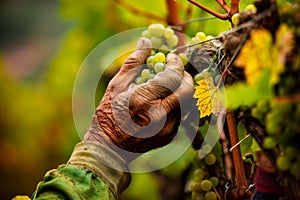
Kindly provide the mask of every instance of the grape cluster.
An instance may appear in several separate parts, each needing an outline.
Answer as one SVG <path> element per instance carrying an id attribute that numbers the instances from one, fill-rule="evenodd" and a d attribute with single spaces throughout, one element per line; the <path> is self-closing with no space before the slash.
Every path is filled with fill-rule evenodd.
<path id="1" fill-rule="evenodd" d="M 164 53 L 160 52 L 159 52 L 154 55 L 149 56 L 146 61 L 146 66 L 145 64 L 139 76 L 136 78 L 135 83 L 138 84 L 138 85 L 143 83 L 154 78 L 156 74 L 162 71 L 164 71 L 166 62 L 166 57 Z"/>
<path id="2" fill-rule="evenodd" d="M 204 145 L 203 145 L 202 149 L 196 151 L 196 155 L 195 158 L 197 161 L 196 167 L 193 174 L 193 178 L 191 182 L 189 183 L 192 199 L 195 200 L 201 199 L 206 200 L 216 200 L 218 197 L 217 190 L 216 188 L 219 184 L 219 178 L 218 176 L 213 169 L 217 164 L 217 160 L 216 155 L 212 152 L 212 148 L 210 145 L 206 144 Z"/>
<path id="3" fill-rule="evenodd" d="M 217 63 L 221 60 L 221 55 L 222 53 L 220 48 L 215 46 L 210 40 L 214 39 L 214 37 L 210 35 L 207 35 L 203 32 L 197 32 L 194 37 L 191 38 L 190 43 L 192 46 L 192 48 L 201 49 L 200 51 L 201 51 L 198 57 L 202 57 L 199 59 L 203 59 L 199 62 L 201 63 L 193 62 L 191 64 L 200 65 L 200 68 L 197 67 L 198 72 L 193 74 L 194 79 L 194 83 L 197 84 L 198 81 L 209 77 L 213 79 L 216 87 L 221 79 L 221 75 L 219 71 L 216 67 L 217 67 Z M 212 55 L 210 50 L 211 48 L 215 50 L 214 51 Z M 195 45 L 192 44 L 197 44 Z M 194 51 L 196 50 L 191 50 Z"/>
<path id="4" fill-rule="evenodd" d="M 166 56 L 178 43 L 178 38 L 172 28 L 166 27 L 166 28 L 161 24 L 151 24 L 148 28 L 142 32 L 142 37 L 146 37 L 150 39 L 152 44 L 152 51 L 150 56 L 146 60 L 146 62 L 139 76 L 135 79 L 135 83 L 139 85 L 148 81 L 154 78 L 157 73 L 164 71 L 166 63 Z M 188 60 L 185 54 L 178 54 L 184 64 L 188 63 Z"/>
<path id="5" fill-rule="evenodd" d="M 179 40 L 172 28 L 166 27 L 165 27 L 161 24 L 150 24 L 148 28 L 142 32 L 142 37 L 146 37 L 150 39 L 152 43 L 152 48 L 157 52 L 159 51 L 164 53 L 166 54 L 167 53 L 177 45 Z"/>
<path id="6" fill-rule="evenodd" d="M 265 127 L 268 135 L 264 138 L 263 145 L 263 149 L 272 149 L 275 147 L 279 147 L 281 151 L 281 155 L 276 159 L 276 165 L 279 170 L 287 172 L 288 171 L 295 177 L 300 180 L 300 157 L 299 155 L 300 151 L 298 143 L 300 136 L 299 132 L 300 128 L 300 124 L 295 122 L 295 119 L 299 119 L 300 115 L 300 104 L 290 103 L 279 103 L 274 99 L 269 101 L 265 100 L 261 100 L 252 108 L 251 112 L 253 117 L 257 118 Z"/>

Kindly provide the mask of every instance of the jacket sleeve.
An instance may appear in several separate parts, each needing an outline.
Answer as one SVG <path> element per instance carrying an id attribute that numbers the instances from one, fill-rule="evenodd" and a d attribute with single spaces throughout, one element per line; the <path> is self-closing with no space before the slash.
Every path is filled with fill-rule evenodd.
<path id="1" fill-rule="evenodd" d="M 118 194 L 122 192 L 130 183 L 130 174 L 116 169 L 121 169 L 126 164 L 124 160 L 114 152 L 105 146 L 98 143 L 89 141 L 77 144 L 67 164 L 61 165 L 56 169 L 48 171 L 45 175 L 43 180 L 37 185 L 36 191 L 32 194 L 32 199 L 38 200 L 47 199 L 69 199 L 76 200 L 87 199 L 91 200 L 95 199 L 110 200 L 118 199 Z M 113 166 L 112 168 L 108 166 Z"/>

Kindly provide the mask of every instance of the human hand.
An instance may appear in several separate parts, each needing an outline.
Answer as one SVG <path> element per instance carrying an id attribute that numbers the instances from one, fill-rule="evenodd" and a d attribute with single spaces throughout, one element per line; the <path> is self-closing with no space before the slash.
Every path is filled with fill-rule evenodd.
<path id="1" fill-rule="evenodd" d="M 184 67 L 179 57 L 173 53 L 168 54 L 167 59 L 166 69 L 156 75 L 154 79 L 140 85 L 137 85 L 133 82 L 140 72 L 145 61 L 151 52 L 151 42 L 148 38 L 143 38 L 138 41 L 137 50 L 128 57 L 120 70 L 110 82 L 104 95 L 97 109 L 90 129 L 83 139 L 86 141 L 96 141 L 110 146 L 114 145 L 124 150 L 136 153 L 142 153 L 168 144 L 176 134 L 181 119 L 182 111 L 181 105 L 185 105 L 191 101 L 194 91 L 193 82 L 192 78 L 188 73 L 184 72 Z"/>

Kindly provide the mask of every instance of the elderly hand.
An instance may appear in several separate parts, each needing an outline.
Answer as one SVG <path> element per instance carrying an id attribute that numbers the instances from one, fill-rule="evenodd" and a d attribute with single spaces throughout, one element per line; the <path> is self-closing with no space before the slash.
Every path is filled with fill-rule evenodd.
<path id="1" fill-rule="evenodd" d="M 110 82 L 108 86 L 105 94 L 96 110 L 95 116 L 89 132 L 84 137 L 84 141 L 96 141 L 110 146 L 114 145 L 124 150 L 137 153 L 143 153 L 155 148 L 163 146 L 169 143 L 177 133 L 178 126 L 180 123 L 182 112 L 180 106 L 190 102 L 194 91 L 192 78 L 188 73 L 184 72 L 184 68 L 180 59 L 177 55 L 170 53 L 167 57 L 167 62 L 165 70 L 157 74 L 154 79 L 139 85 L 135 85 L 134 80 L 139 74 L 145 61 L 150 54 L 151 50 L 151 43 L 149 39 L 145 38 L 141 38 L 138 43 L 137 50 L 128 57 L 120 70 Z"/>

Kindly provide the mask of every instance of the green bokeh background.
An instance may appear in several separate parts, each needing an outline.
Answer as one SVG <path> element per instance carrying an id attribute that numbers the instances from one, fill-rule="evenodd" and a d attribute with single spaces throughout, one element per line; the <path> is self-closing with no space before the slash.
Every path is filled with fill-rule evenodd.
<path id="1" fill-rule="evenodd" d="M 145 27 L 152 23 L 165 23 L 140 16 L 119 5 L 111 0 L 88 0 L 84 1 L 56 0 L 49 1 L 43 0 L 5 0 L 0 2 L 0 96 L 0 132 L 0 199 L 9 199 L 18 194 L 31 195 L 37 184 L 47 170 L 54 168 L 68 160 L 74 146 L 80 139 L 76 131 L 72 116 L 72 90 L 76 73 L 84 59 L 93 48 L 102 41 L 117 33 L 134 28 Z M 159 188 L 163 187 L 160 177 L 153 173 L 134 175 L 130 188 L 122 195 L 120 199 L 159 199 Z M 186 34 L 192 36 L 198 31 L 203 31 L 211 35 L 216 35 L 230 28 L 230 23 L 214 19 L 214 20 L 197 22 L 189 25 Z M 161 0 L 122 0 L 141 10 L 146 10 L 162 17 L 166 17 L 167 13 L 165 1 Z M 200 17 L 209 17 L 210 15 L 191 5 L 186 0 L 177 0 L 180 10 L 180 15 L 185 21 L 185 11 L 189 5 L 192 9 L 192 19 Z M 183 159 L 174 167 L 168 167 L 162 170 L 165 175 L 172 176 L 176 181 L 176 173 L 183 168 L 188 159 Z M 214 1 L 205 0 L 201 2 L 217 11 L 222 12 L 220 8 Z M 105 74 L 104 82 L 110 79 L 118 67 L 117 63 L 115 70 L 111 70 Z M 252 1 L 242 1 L 242 7 Z M 105 87 L 99 88 L 99 94 L 103 93 Z"/>

